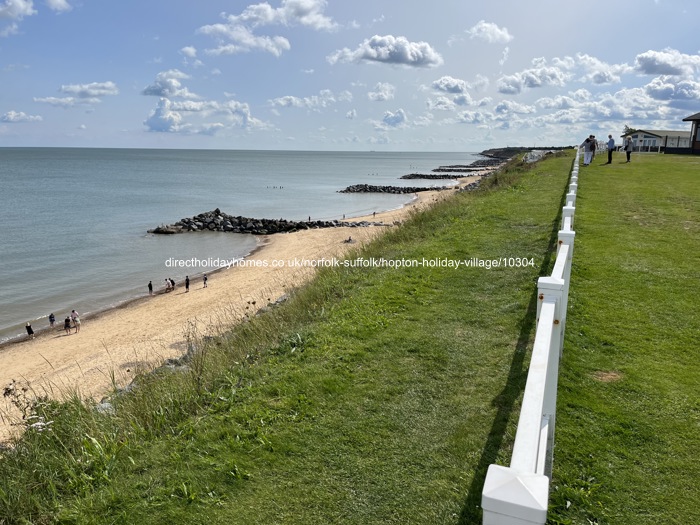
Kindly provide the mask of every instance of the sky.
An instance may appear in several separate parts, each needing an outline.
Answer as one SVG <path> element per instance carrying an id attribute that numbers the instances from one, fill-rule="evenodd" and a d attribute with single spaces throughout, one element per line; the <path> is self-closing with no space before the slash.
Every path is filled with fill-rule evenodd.
<path id="1" fill-rule="evenodd" d="M 0 0 L 0 146 L 315 150 L 338 151 L 479 151 L 491 147 L 514 146 L 541 147 L 580 144 L 588 134 L 619 139 L 625 127 L 691 131 L 682 118 L 700 112 L 700 3 L 695 0 L 639 0 L 632 2 L 549 0 L 491 0 L 483 3 L 464 0 L 272 0 L 256 2 L 227 0 Z"/>

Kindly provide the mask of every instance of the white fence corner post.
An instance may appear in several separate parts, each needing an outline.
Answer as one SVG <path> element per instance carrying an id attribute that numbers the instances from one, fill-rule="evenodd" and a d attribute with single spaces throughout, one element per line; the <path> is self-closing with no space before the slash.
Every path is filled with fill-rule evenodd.
<path id="1" fill-rule="evenodd" d="M 508 467 L 493 464 L 489 466 L 482 495 L 483 525 L 544 525 L 546 521 L 548 504 L 549 486 L 549 477 L 540 474 L 528 473 L 522 473 Z"/>

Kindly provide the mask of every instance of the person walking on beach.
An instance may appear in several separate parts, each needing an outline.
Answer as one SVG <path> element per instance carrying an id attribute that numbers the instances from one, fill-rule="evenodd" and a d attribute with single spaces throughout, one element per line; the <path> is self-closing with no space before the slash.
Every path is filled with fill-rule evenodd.
<path id="1" fill-rule="evenodd" d="M 69 335 L 70 335 L 71 324 L 71 320 L 70 316 L 66 316 L 65 320 L 64 321 L 64 330 L 68 336 Z"/>
<path id="2" fill-rule="evenodd" d="M 165 292 L 170 292 L 172 287 L 171 288 L 171 283 L 169 279 L 167 277 L 165 280 L 166 285 L 165 290 Z"/>
<path id="3" fill-rule="evenodd" d="M 631 137 L 627 137 L 625 140 L 624 145 L 624 150 L 626 153 L 626 162 L 629 163 L 631 162 L 631 154 L 633 147 L 633 145 Z"/>
<path id="4" fill-rule="evenodd" d="M 55 324 L 55 317 L 54 313 L 50 313 L 48 320 L 49 318 L 50 327 L 53 328 L 54 328 Z"/>
<path id="5" fill-rule="evenodd" d="M 28 339 L 33 339 L 34 337 L 34 332 L 30 322 L 27 322 L 25 327 L 28 335 Z"/>
<path id="6" fill-rule="evenodd" d="M 584 156 L 584 161 L 583 165 L 588 166 L 592 160 L 591 139 L 589 135 L 580 146 L 580 148 L 583 148 Z"/>
<path id="7" fill-rule="evenodd" d="M 175 281 L 171 278 L 169 278 L 169 283 L 170 281 L 172 291 L 176 290 L 175 289 Z"/>
<path id="8" fill-rule="evenodd" d="M 185 285 L 186 293 L 189 292 L 190 281 L 189 276 L 186 276 L 185 281 Z"/>
<path id="9" fill-rule="evenodd" d="M 149 281 L 148 286 L 149 295 L 153 295 L 153 286 L 152 281 Z"/>
<path id="10" fill-rule="evenodd" d="M 208 278 L 206 274 L 203 274 L 203 288 L 207 288 L 207 284 Z"/>
<path id="11" fill-rule="evenodd" d="M 615 141 L 611 134 L 610 133 L 608 137 L 607 148 L 608 160 L 606 164 L 612 164 L 613 152 L 615 148 Z"/>
<path id="12" fill-rule="evenodd" d="M 78 333 L 80 330 L 81 321 L 78 313 L 76 310 L 72 310 L 71 314 L 71 318 L 73 323 L 73 327 L 75 328 L 75 333 Z"/>

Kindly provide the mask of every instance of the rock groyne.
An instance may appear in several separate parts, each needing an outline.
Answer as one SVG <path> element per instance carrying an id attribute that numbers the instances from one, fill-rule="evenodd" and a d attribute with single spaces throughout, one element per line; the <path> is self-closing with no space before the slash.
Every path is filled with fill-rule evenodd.
<path id="1" fill-rule="evenodd" d="M 428 191 L 437 191 L 448 190 L 452 188 L 446 186 L 436 187 L 412 187 L 390 186 L 383 186 L 364 184 L 357 184 L 346 187 L 344 190 L 339 190 L 339 193 L 380 193 L 401 194 L 414 193 Z"/>
<path id="2" fill-rule="evenodd" d="M 343 222 L 335 220 L 329 221 L 294 221 L 283 219 L 258 219 L 226 214 L 218 208 L 212 211 L 202 213 L 190 218 L 184 218 L 170 225 L 162 225 L 147 231 L 153 234 L 173 234 L 202 231 L 227 232 L 260 235 L 265 235 L 277 233 L 288 233 L 303 230 L 323 228 L 348 227 L 383 226 L 385 223 L 364 221 L 356 222 Z"/>

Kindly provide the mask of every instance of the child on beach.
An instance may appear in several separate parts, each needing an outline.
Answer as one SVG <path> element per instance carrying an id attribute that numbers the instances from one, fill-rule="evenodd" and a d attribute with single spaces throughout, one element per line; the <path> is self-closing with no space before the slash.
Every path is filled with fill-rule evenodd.
<path id="1" fill-rule="evenodd" d="M 26 326 L 26 330 L 28 335 L 29 340 L 34 338 L 34 332 L 30 322 L 27 322 Z"/>
<path id="2" fill-rule="evenodd" d="M 71 321 L 70 316 L 67 316 L 64 321 L 64 329 L 67 335 L 70 335 Z"/>

